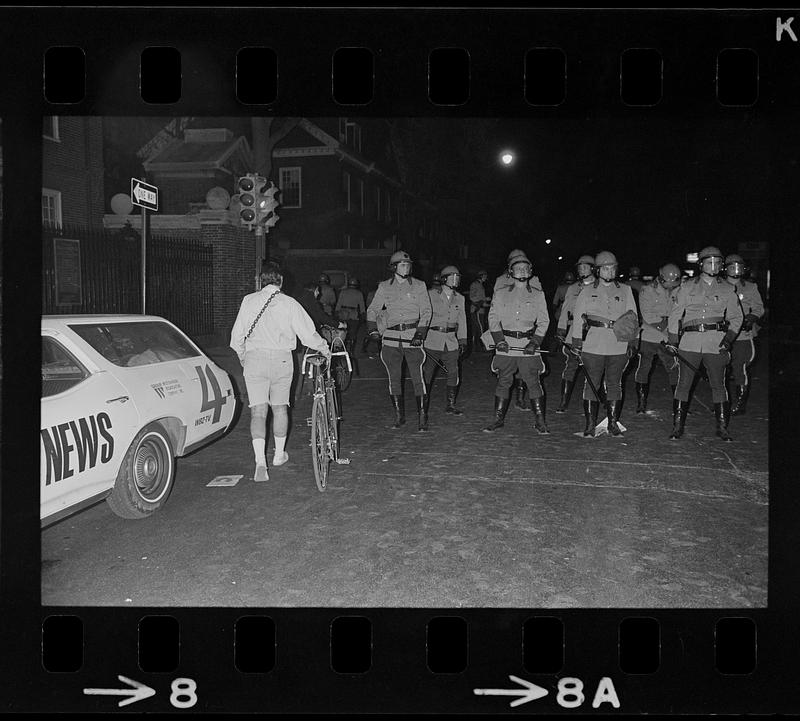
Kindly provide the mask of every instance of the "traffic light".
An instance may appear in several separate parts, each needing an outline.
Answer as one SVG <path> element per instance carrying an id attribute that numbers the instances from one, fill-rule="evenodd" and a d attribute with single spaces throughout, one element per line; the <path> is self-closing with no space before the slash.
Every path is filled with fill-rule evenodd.
<path id="1" fill-rule="evenodd" d="M 267 232 L 276 225 L 279 219 L 276 211 L 279 201 L 274 197 L 280 190 L 270 181 L 269 187 L 262 188 L 259 194 L 259 198 L 257 204 L 257 224 L 263 224 Z"/>
<path id="2" fill-rule="evenodd" d="M 253 174 L 247 174 L 239 179 L 238 183 L 239 195 L 239 200 L 241 207 L 240 214 L 240 220 L 242 224 L 247 225 L 249 231 L 252 229 L 257 219 L 257 215 L 255 207 L 256 203 L 256 176 Z"/>

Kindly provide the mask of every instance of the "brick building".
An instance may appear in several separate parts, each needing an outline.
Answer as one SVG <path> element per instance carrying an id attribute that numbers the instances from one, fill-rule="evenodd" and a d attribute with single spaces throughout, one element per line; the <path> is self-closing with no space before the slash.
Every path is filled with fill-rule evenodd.
<path id="1" fill-rule="evenodd" d="M 42 178 L 42 217 L 43 223 L 59 226 L 69 223 L 101 227 L 106 204 L 104 196 L 104 173 L 102 135 L 102 118 L 83 116 L 48 116 L 43 119 Z"/>

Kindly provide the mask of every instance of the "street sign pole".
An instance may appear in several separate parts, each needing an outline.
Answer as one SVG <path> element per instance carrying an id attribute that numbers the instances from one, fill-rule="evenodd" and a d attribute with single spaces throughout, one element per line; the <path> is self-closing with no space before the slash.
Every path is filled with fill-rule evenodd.
<path id="1" fill-rule="evenodd" d="M 146 314 L 146 258 L 149 230 L 148 210 L 142 206 L 142 221 L 141 252 L 141 276 L 142 314 Z"/>
<path id="2" fill-rule="evenodd" d="M 260 277 L 263 259 L 263 252 L 262 250 L 264 238 L 264 230 L 263 226 L 257 225 L 255 229 L 255 240 L 254 247 L 255 253 L 255 292 L 259 291 L 261 288 Z"/>

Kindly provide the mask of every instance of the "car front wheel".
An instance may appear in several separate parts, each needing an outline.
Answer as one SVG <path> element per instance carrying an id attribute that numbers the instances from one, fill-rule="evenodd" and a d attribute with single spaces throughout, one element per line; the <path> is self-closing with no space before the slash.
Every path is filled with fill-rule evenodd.
<path id="1" fill-rule="evenodd" d="M 137 434 L 127 452 L 119 471 L 112 493 L 108 496 L 107 501 L 113 512 L 123 518 L 136 519 L 145 517 L 158 510 L 166 501 L 174 483 L 175 459 L 170 437 L 161 424 L 155 422 L 148 425 Z"/>

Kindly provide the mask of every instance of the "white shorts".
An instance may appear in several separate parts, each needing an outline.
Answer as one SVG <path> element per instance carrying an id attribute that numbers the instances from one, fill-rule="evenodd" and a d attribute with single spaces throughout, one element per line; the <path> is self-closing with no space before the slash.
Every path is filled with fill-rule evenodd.
<path id="1" fill-rule="evenodd" d="M 244 364 L 244 378 L 250 407 L 267 403 L 272 406 L 281 405 L 289 405 L 290 393 L 290 388 L 293 376 L 293 360 L 291 351 L 285 350 L 255 350 L 246 352 Z"/>

